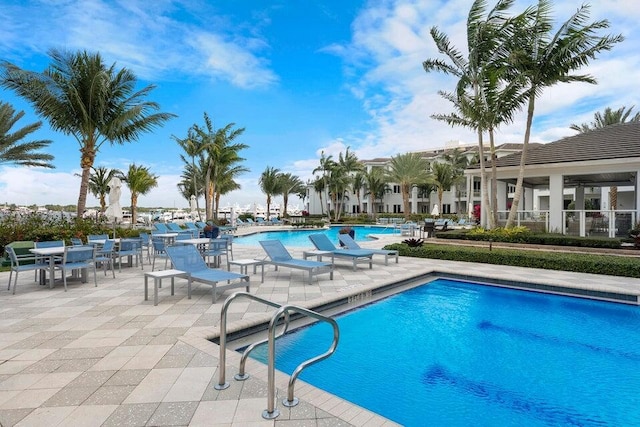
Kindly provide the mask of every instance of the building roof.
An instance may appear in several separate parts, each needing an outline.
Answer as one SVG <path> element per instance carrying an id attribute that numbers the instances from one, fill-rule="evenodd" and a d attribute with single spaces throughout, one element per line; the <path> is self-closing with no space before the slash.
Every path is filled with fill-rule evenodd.
<path id="1" fill-rule="evenodd" d="M 613 125 L 568 137 L 546 144 L 542 144 L 535 147 L 530 146 L 527 154 L 526 165 L 536 165 L 554 163 L 560 163 L 640 157 L 640 122 L 630 122 L 626 123 Z M 515 153 L 496 159 L 496 167 L 520 166 L 521 153 Z"/>

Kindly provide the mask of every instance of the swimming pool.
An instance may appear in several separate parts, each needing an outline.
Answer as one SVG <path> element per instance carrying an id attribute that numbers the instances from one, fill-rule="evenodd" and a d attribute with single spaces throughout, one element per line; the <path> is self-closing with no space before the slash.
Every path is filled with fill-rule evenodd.
<path id="1" fill-rule="evenodd" d="M 515 425 L 519 426 L 568 425 L 640 425 L 640 307 L 485 286 L 443 279 L 423 285 L 338 317 L 341 336 L 337 352 L 330 358 L 305 370 L 300 378 L 313 385 L 407 426 L 438 425 Z M 277 342 L 276 363 L 277 369 L 290 374 L 301 361 L 325 351 L 329 346 L 332 334 L 328 325 L 318 324 L 289 334 Z M 258 349 L 254 357 L 266 361 L 265 349 Z"/>
<path id="2" fill-rule="evenodd" d="M 234 238 L 235 243 L 259 246 L 259 240 L 276 239 L 281 241 L 285 246 L 292 247 L 308 247 L 312 246 L 311 242 L 308 237 L 311 234 L 324 233 L 328 235 L 332 242 L 338 245 L 338 232 L 344 226 L 333 226 L 328 229 L 300 230 L 266 231 L 244 236 Z M 368 226 L 350 226 L 355 232 L 355 241 L 371 240 L 367 236 L 371 234 L 398 234 L 399 230 L 392 227 Z"/>

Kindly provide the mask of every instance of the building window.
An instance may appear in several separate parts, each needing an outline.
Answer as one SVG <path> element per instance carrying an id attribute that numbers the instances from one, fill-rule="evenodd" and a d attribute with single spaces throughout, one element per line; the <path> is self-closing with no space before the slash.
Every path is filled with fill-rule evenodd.
<path id="1" fill-rule="evenodd" d="M 393 213 L 396 214 L 402 213 L 402 209 L 401 205 L 397 204 L 393 205 Z"/>
<path id="2" fill-rule="evenodd" d="M 393 188 L 393 192 L 394 194 L 398 194 L 401 193 L 400 185 L 394 185 Z"/>
<path id="3" fill-rule="evenodd" d="M 512 184 L 508 183 L 510 184 L 507 184 L 507 192 L 510 193 L 515 193 L 516 189 L 516 185 Z"/>
<path id="4" fill-rule="evenodd" d="M 475 181 L 474 179 L 473 184 L 473 188 L 474 192 L 478 192 L 481 191 L 481 181 Z"/>
<path id="5" fill-rule="evenodd" d="M 451 212 L 451 205 L 449 204 L 443 204 L 442 207 L 442 214 L 450 214 Z"/>

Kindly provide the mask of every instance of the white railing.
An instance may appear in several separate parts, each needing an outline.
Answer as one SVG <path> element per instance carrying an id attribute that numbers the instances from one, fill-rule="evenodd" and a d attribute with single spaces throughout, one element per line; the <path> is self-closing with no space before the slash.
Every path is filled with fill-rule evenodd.
<path id="1" fill-rule="evenodd" d="M 563 210 L 563 219 L 564 227 L 563 234 L 579 236 L 583 237 L 590 236 L 597 236 L 614 238 L 617 237 L 621 238 L 629 236 L 630 230 L 634 227 L 638 220 L 638 213 L 634 210 Z"/>

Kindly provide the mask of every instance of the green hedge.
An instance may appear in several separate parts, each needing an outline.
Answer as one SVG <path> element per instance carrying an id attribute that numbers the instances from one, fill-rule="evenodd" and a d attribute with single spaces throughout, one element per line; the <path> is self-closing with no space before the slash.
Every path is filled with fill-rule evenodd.
<path id="1" fill-rule="evenodd" d="M 633 257 L 613 256 L 578 253 L 569 253 L 554 251 L 547 252 L 540 251 L 494 248 L 495 249 L 471 247 L 427 244 L 420 247 L 410 247 L 406 244 L 399 243 L 385 246 L 385 249 L 396 250 L 403 256 L 492 264 L 546 269 L 640 278 L 640 260 Z"/>
<path id="2" fill-rule="evenodd" d="M 598 237 L 585 237 L 573 236 L 549 233 L 513 232 L 505 232 L 501 234 L 501 229 L 496 229 L 485 233 L 478 233 L 471 230 L 450 230 L 443 232 L 436 232 L 436 237 L 442 239 L 451 239 L 481 241 L 488 241 L 512 243 L 563 246 L 600 248 L 611 248 L 615 249 L 620 248 L 623 241 L 627 241 L 629 239 L 622 239 Z"/>

